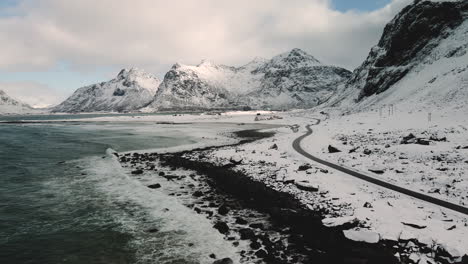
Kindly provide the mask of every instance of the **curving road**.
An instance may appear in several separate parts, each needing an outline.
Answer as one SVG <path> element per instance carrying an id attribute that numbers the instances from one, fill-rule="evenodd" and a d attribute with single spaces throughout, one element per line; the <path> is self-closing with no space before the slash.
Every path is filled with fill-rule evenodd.
<path id="1" fill-rule="evenodd" d="M 313 131 L 310 126 L 312 125 L 306 125 L 307 132 L 303 135 L 294 140 L 292 145 L 295 150 L 302 155 L 309 159 L 321 164 L 342 172 L 365 181 L 412 197 L 434 204 L 445 208 L 450 209 L 463 214 L 468 215 L 468 208 L 455 204 L 439 199 L 395 185 L 375 178 L 362 173 L 339 165 L 319 158 L 310 154 L 301 147 L 301 143 L 303 139 L 311 135 Z M 317 121 L 314 125 L 320 124 L 321 119 L 314 119 Z"/>

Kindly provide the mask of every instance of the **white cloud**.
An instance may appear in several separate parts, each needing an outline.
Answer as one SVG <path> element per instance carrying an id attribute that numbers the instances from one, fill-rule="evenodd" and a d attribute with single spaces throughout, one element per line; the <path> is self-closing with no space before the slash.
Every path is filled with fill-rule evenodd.
<path id="1" fill-rule="evenodd" d="M 375 45 L 384 26 L 409 0 L 396 0 L 381 10 L 361 13 L 352 12 L 342 13 L 331 9 L 330 0 L 259 0 L 255 1 L 247 0 L 226 1 L 214 0 L 137 0 L 133 1 L 119 0 L 44 0 L 40 1 L 25 0 L 14 10 L 20 15 L 0 18 L 0 41 L 2 45 L 0 52 L 0 69 L 20 71 L 35 69 L 44 70 L 61 61 L 66 61 L 77 67 L 90 68 L 98 66 L 134 66 L 161 71 L 175 62 L 196 63 L 203 58 L 226 64 L 242 64 L 256 56 L 269 57 L 294 47 L 303 48 L 325 62 L 353 68 L 363 61 L 371 46 Z"/>

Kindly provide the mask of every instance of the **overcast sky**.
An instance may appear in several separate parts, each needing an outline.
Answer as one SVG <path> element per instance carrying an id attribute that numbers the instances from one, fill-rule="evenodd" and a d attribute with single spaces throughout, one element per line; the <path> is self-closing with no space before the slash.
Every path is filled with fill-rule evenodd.
<path id="1" fill-rule="evenodd" d="M 121 68 L 138 67 L 153 73 L 162 78 L 165 72 L 176 62 L 187 64 L 196 64 L 205 59 L 221 64 L 239 66 L 258 56 L 268 58 L 296 47 L 305 50 L 324 63 L 337 65 L 352 70 L 364 60 L 371 47 L 376 44 L 386 23 L 400 10 L 413 0 L 233 0 L 98 0 L 0 0 L 0 88 L 11 95 L 35 106 L 56 104 L 81 86 L 110 79 L 116 75 Z"/>

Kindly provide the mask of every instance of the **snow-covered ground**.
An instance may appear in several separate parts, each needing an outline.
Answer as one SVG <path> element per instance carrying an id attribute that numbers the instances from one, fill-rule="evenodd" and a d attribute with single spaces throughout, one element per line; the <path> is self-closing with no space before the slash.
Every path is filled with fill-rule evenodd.
<path id="1" fill-rule="evenodd" d="M 218 164 L 238 164 L 234 169 L 245 173 L 250 177 L 263 181 L 272 188 L 286 192 L 293 193 L 311 209 L 323 212 L 325 216 L 324 224 L 329 226 L 349 224 L 354 227 L 344 233 L 351 239 L 375 242 L 376 238 L 397 241 L 402 253 L 399 257 L 419 260 L 433 257 L 432 253 L 424 254 L 420 248 L 431 249 L 435 252 L 445 250 L 453 256 L 468 254 L 468 219 L 465 215 L 382 188 L 308 160 L 292 148 L 292 141 L 306 132 L 305 125 L 315 123 L 315 118 L 322 119 L 321 124 L 312 127 L 315 132 L 303 141 L 302 147 L 312 154 L 325 159 L 366 173 L 370 175 L 413 190 L 466 206 L 468 202 L 467 178 L 468 144 L 468 118 L 464 111 L 431 113 L 430 122 L 427 112 L 408 112 L 395 106 L 392 116 L 387 109 L 352 114 L 348 115 L 326 115 L 311 111 L 263 112 L 259 115 L 255 112 L 236 112 L 217 115 L 140 116 L 130 117 L 105 117 L 86 120 L 89 121 L 187 123 L 196 122 L 247 123 L 279 125 L 267 129 L 277 132 L 274 137 L 235 147 L 225 147 L 210 151 L 201 159 Z M 416 139 L 409 139 L 409 144 L 401 144 L 403 137 L 413 133 Z M 333 145 L 343 152 L 330 154 L 327 145 Z M 429 145 L 416 144 L 418 137 L 420 142 L 428 141 Z M 369 169 L 376 171 L 383 170 L 383 174 L 372 173 Z M 201 158 L 187 154 L 187 158 L 196 159 Z"/>

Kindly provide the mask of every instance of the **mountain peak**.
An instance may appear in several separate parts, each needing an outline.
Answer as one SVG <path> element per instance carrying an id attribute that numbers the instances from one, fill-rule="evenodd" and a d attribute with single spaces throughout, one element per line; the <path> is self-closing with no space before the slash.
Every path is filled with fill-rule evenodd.
<path id="1" fill-rule="evenodd" d="M 298 48 L 295 48 L 290 51 L 279 55 L 276 57 L 281 57 L 282 59 L 291 61 L 298 60 L 306 60 L 317 64 L 321 64 L 321 62 L 314 57 L 303 50 Z"/>
<path id="2" fill-rule="evenodd" d="M 216 64 L 208 60 L 204 59 L 196 66 L 199 67 L 211 67 L 216 66 Z"/>
<path id="3" fill-rule="evenodd" d="M 145 71 L 135 67 L 131 67 L 133 68 L 125 68 L 120 71 L 117 76 L 121 78 L 128 78 L 134 76 L 147 76 L 152 75 Z"/>

